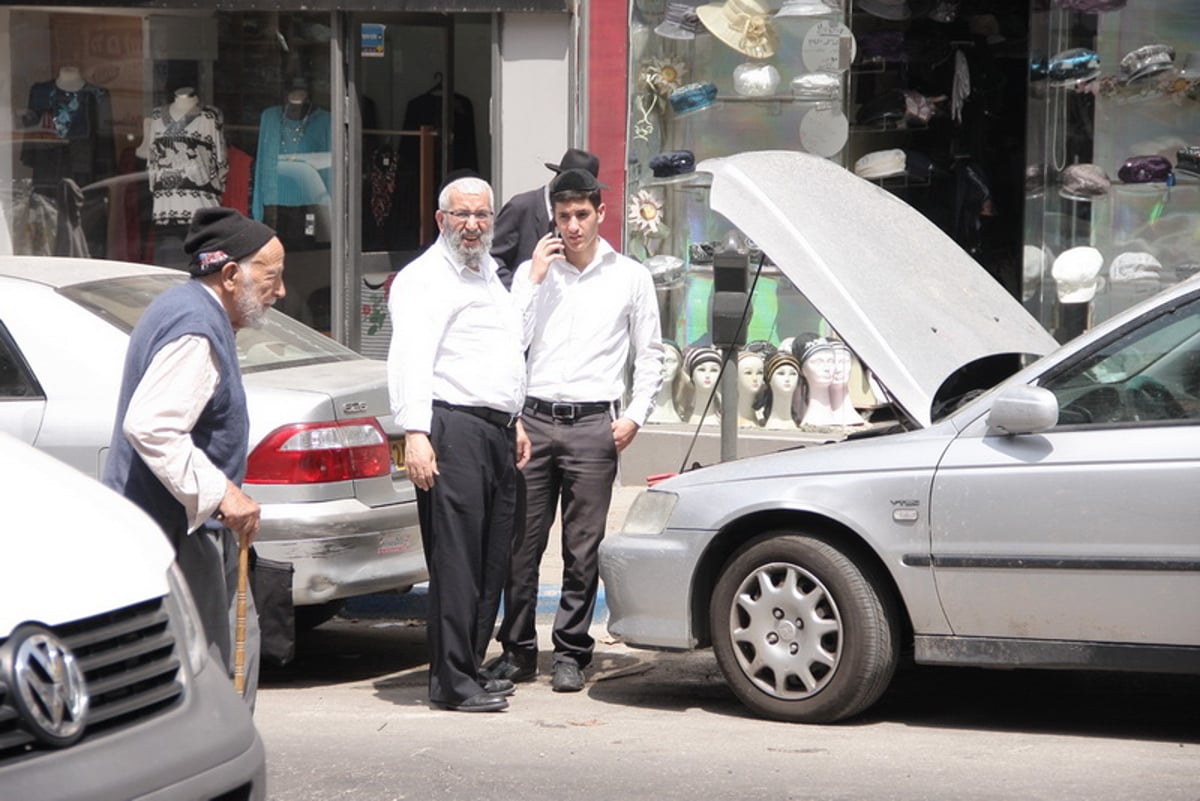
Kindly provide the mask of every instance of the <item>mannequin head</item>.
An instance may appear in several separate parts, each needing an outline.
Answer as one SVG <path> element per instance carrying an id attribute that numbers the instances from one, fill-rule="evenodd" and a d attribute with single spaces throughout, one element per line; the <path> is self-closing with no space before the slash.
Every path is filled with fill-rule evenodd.
<path id="1" fill-rule="evenodd" d="M 835 359 L 833 379 L 834 383 L 842 385 L 848 384 L 850 380 L 853 356 L 847 345 L 839 340 L 833 341 Z"/>
<path id="2" fill-rule="evenodd" d="M 764 383 L 764 375 L 765 363 L 762 355 L 758 353 L 749 351 L 741 351 L 737 357 L 739 397 L 752 397 Z"/>
<path id="3" fill-rule="evenodd" d="M 698 388 L 711 388 L 716 386 L 716 378 L 720 371 L 722 356 L 719 350 L 710 346 L 699 346 L 688 349 L 684 357 L 684 367 L 685 373 Z"/>
<path id="4" fill-rule="evenodd" d="M 684 354 L 683 365 L 684 374 L 692 388 L 691 396 L 685 418 L 703 416 L 706 421 L 715 420 L 719 412 L 717 385 L 722 366 L 723 358 L 721 351 L 711 346 L 698 346 L 689 348 Z"/>
<path id="5" fill-rule="evenodd" d="M 682 362 L 682 355 L 678 345 L 674 342 L 670 340 L 663 340 L 664 352 L 662 371 L 662 378 L 664 387 L 672 384 L 677 376 Z"/>
<path id="6" fill-rule="evenodd" d="M 767 360 L 765 371 L 765 381 L 775 394 L 789 394 L 795 392 L 799 381 L 800 370 L 798 361 L 791 353 L 780 351 Z"/>
<path id="7" fill-rule="evenodd" d="M 810 390 L 816 387 L 828 386 L 834 382 L 836 359 L 834 342 L 822 336 L 804 343 L 799 360 L 802 374 Z"/>

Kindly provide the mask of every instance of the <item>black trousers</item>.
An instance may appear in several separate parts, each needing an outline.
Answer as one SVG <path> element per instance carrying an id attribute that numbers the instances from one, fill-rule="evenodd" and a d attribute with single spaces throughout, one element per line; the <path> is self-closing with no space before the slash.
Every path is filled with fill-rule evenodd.
<path id="1" fill-rule="evenodd" d="M 584 669 L 591 661 L 595 640 L 589 635 L 599 583 L 598 547 L 604 537 L 618 458 L 611 428 L 612 415 L 604 413 L 590 415 L 573 422 L 560 422 L 528 410 L 522 419 L 532 446 L 532 458 L 523 470 L 525 513 L 518 526 L 513 545 L 511 577 L 505 588 L 505 613 L 498 637 L 504 649 L 525 663 L 537 658 L 536 614 L 539 568 L 561 498 L 563 572 L 559 603 L 552 634 L 556 661 L 570 661 Z"/>
<path id="2" fill-rule="evenodd" d="M 494 628 L 501 593 L 509 568 L 516 502 L 515 432 L 463 412 L 434 406 L 430 437 L 436 456 L 439 473 L 431 490 L 417 490 L 418 511 L 424 549 L 430 574 L 428 636 L 430 655 L 430 701 L 440 704 L 457 704 L 482 691 L 479 669 Z"/>

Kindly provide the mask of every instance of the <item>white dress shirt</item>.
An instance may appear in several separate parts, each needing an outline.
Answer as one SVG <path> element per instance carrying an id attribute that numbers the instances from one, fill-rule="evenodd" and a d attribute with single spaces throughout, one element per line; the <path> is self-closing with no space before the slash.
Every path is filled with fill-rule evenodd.
<path id="1" fill-rule="evenodd" d="M 132 394 L 122 426 L 122 431 L 136 452 L 169 492 L 186 510 L 188 532 L 194 531 L 217 510 L 225 494 L 228 478 L 192 441 L 191 432 L 204 408 L 213 396 L 220 379 L 219 370 L 209 340 L 201 335 L 185 335 L 163 345 L 155 355 Z M 216 301 L 216 295 L 210 287 L 206 288 Z"/>
<path id="2" fill-rule="evenodd" d="M 528 395 L 545 401 L 604 402 L 620 399 L 624 393 L 626 364 L 632 350 L 633 360 L 631 399 L 622 416 L 641 426 L 646 419 L 662 381 L 663 350 L 658 306 L 652 278 L 645 266 L 616 252 L 604 239 L 599 239 L 595 259 L 581 271 L 560 258 L 552 262 L 542 283 L 533 285 L 529 277 L 531 261 L 524 262 L 515 273 L 511 292 L 521 311 L 528 346 Z"/>
<path id="3" fill-rule="evenodd" d="M 494 260 L 487 255 L 478 272 L 457 263 L 441 236 L 435 243 L 399 273 L 391 284 L 388 306 L 393 326 L 387 361 L 391 407 L 397 423 L 407 431 L 430 433 L 433 399 L 456 405 L 483 406 L 514 415 L 522 408 L 525 386 L 521 319 L 512 298 L 498 278 Z"/>

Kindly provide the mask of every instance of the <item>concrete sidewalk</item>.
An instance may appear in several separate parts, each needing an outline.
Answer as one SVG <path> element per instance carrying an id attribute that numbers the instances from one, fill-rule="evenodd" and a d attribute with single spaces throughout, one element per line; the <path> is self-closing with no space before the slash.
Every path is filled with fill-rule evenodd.
<path id="1" fill-rule="evenodd" d="M 420 584 L 406 594 L 386 593 L 350 598 L 341 613 L 344 618 L 425 618 L 428 610 L 427 584 Z M 563 568 L 560 521 L 556 520 L 551 530 L 541 567 L 538 600 L 538 615 L 551 617 L 557 608 Z M 607 534 L 618 531 L 633 500 L 642 492 L 644 486 L 626 486 L 618 485 L 614 489 L 608 520 Z M 608 618 L 603 585 L 601 585 L 597 598 L 594 623 L 602 623 Z"/>

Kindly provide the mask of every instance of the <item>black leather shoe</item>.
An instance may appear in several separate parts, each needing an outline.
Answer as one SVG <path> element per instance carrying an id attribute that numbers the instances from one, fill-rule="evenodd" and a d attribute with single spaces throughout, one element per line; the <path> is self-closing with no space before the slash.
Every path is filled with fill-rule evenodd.
<path id="1" fill-rule="evenodd" d="M 483 667 L 482 672 L 486 679 L 504 679 L 516 683 L 521 683 L 535 680 L 538 671 L 536 661 L 523 660 L 510 653 L 506 652 Z"/>
<path id="2" fill-rule="evenodd" d="M 436 704 L 441 708 L 452 711 L 467 712 L 492 712 L 504 710 L 509 706 L 508 701 L 504 696 L 492 694 L 485 692 L 480 692 L 456 704 Z"/>
<path id="3" fill-rule="evenodd" d="M 483 686 L 484 692 L 489 694 L 506 697 L 515 694 L 516 688 L 511 680 L 494 678 L 486 680 Z"/>
<path id="4" fill-rule="evenodd" d="M 577 692 L 583 689 L 585 682 L 581 669 L 572 662 L 555 662 L 551 685 L 554 692 Z"/>

